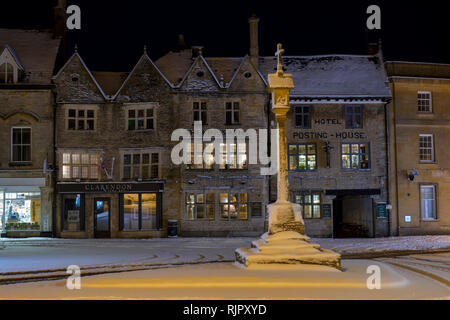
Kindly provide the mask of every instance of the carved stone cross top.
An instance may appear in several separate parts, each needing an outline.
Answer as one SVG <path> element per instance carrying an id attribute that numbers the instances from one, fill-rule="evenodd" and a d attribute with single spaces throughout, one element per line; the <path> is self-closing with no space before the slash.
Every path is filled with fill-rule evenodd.
<path id="1" fill-rule="evenodd" d="M 282 55 L 284 54 L 284 50 L 281 43 L 278 43 L 277 48 L 277 52 L 276 50 L 275 55 L 277 58 L 278 63 L 277 66 L 277 73 L 283 73 L 282 60 Z"/>

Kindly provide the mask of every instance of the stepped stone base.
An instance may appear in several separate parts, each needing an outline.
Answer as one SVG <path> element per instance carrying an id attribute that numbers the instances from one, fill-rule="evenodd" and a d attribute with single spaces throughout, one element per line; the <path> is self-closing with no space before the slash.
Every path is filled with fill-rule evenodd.
<path id="1" fill-rule="evenodd" d="M 252 248 L 242 248 L 236 249 L 235 253 L 237 261 L 247 267 L 252 265 L 275 264 L 311 264 L 331 266 L 340 270 L 341 266 L 340 255 L 330 250 L 321 249 L 319 244 L 310 243 L 307 236 L 294 231 L 283 231 L 272 235 L 265 233 L 260 240 L 257 240 L 252 243 Z"/>

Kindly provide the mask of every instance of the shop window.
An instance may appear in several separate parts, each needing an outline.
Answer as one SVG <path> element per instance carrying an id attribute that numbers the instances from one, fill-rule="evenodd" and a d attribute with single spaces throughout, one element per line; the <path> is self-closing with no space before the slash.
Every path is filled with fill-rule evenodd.
<path id="1" fill-rule="evenodd" d="M 311 143 L 307 144 L 288 144 L 288 165 L 290 171 L 313 171 L 317 169 L 317 148 L 315 143 Z"/>
<path id="2" fill-rule="evenodd" d="M 84 210 L 85 206 L 84 201 L 84 194 L 62 194 L 62 211 L 63 215 L 62 220 L 62 231 L 84 231 Z"/>
<path id="3" fill-rule="evenodd" d="M 220 197 L 221 219 L 224 220 L 248 220 L 248 197 L 247 193 L 220 193 Z"/>
<path id="4" fill-rule="evenodd" d="M 62 168 L 62 179 L 93 179 L 95 180 L 99 178 L 99 164 L 100 166 L 99 154 L 85 153 L 74 153 L 64 152 L 62 155 L 63 159 L 62 160 L 63 163 Z"/>
<path id="5" fill-rule="evenodd" d="M 224 143 L 220 143 L 220 164 L 219 168 L 222 170 L 233 169 L 248 169 L 247 158 L 247 143 L 237 143 L 239 144 L 233 143 L 228 144 Z"/>
<path id="6" fill-rule="evenodd" d="M 418 107 L 418 112 L 431 113 L 432 111 L 431 92 L 423 92 L 419 91 L 418 94 L 418 101 L 417 99 Z"/>
<path id="7" fill-rule="evenodd" d="M 193 102 L 193 120 L 196 121 L 201 121 L 203 126 L 207 124 L 207 107 L 206 102 Z"/>
<path id="8" fill-rule="evenodd" d="M 362 120 L 363 119 L 362 114 L 362 106 L 345 106 L 345 127 L 348 129 L 354 129 L 361 128 L 363 127 Z"/>
<path id="9" fill-rule="evenodd" d="M 319 192 L 314 192 L 310 193 L 303 193 L 295 195 L 295 203 L 300 204 L 302 208 L 303 217 L 306 219 L 317 219 L 321 218 L 321 198 Z"/>
<path id="10" fill-rule="evenodd" d="M 203 169 L 210 170 L 214 169 L 214 151 L 213 153 L 214 148 L 213 143 L 188 143 L 187 148 L 190 152 L 189 159 L 190 157 L 190 162 L 187 166 L 187 169 Z M 204 150 L 210 154 L 204 158 L 203 155 Z M 198 163 L 194 163 L 196 159 Z M 193 149 L 196 148 L 196 150 Z"/>
<path id="11" fill-rule="evenodd" d="M 370 169 L 370 162 L 369 143 L 342 143 L 341 146 L 341 163 L 342 169 L 349 170 Z"/>
<path id="12" fill-rule="evenodd" d="M 4 224 L 4 195 L 3 191 L 0 191 L 0 230 L 3 230 Z"/>
<path id="13" fill-rule="evenodd" d="M 230 125 L 239 124 L 240 120 L 240 109 L 239 102 L 226 102 L 226 125 Z"/>
<path id="14" fill-rule="evenodd" d="M 78 107 L 76 108 L 71 108 L 67 110 L 67 130 L 95 130 L 96 122 L 96 112 L 94 109 Z"/>
<path id="15" fill-rule="evenodd" d="M 12 151 L 12 162 L 31 162 L 31 128 L 12 128 L 12 135 L 11 139 Z"/>
<path id="16" fill-rule="evenodd" d="M 127 108 L 127 130 L 131 131 L 136 130 L 151 130 L 155 128 L 155 109 L 153 106 L 149 107 L 148 105 L 144 107 L 139 107 Z"/>
<path id="17" fill-rule="evenodd" d="M 5 224 L 6 230 L 40 230 L 40 192 L 21 192 L 19 193 L 5 193 L 4 198 L 4 206 Z M 1 208 L 3 208 L 3 200 L 0 200 L 2 203 Z"/>
<path id="18" fill-rule="evenodd" d="M 422 219 L 425 220 L 435 220 L 436 218 L 436 186 L 434 185 L 421 185 L 420 188 L 421 209 Z"/>
<path id="19" fill-rule="evenodd" d="M 295 127 L 298 128 L 311 128 L 311 107 L 309 106 L 295 106 L 294 109 L 294 115 Z"/>
<path id="20" fill-rule="evenodd" d="M 129 231 L 152 230 L 159 228 L 158 209 L 157 207 L 158 203 L 156 193 L 128 193 L 124 194 L 120 194 L 120 201 L 121 229 L 123 231 Z"/>
<path id="21" fill-rule="evenodd" d="M 193 192 L 195 193 L 186 193 L 186 202 L 185 200 L 186 208 L 186 220 L 215 220 L 215 193 Z"/>
<path id="22" fill-rule="evenodd" d="M 122 156 L 122 179 L 142 179 L 146 180 L 151 179 L 159 179 L 159 152 L 153 152 L 146 150 L 138 150 L 136 151 L 125 152 Z"/>
<path id="23" fill-rule="evenodd" d="M 434 146 L 433 135 L 429 134 L 423 134 L 419 135 L 419 156 L 420 162 L 434 162 Z"/>

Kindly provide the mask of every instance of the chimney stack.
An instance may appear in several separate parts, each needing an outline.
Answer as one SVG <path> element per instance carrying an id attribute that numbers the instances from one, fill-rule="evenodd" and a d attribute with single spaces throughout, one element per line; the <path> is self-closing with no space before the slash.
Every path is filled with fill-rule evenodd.
<path id="1" fill-rule="evenodd" d="M 176 51 L 178 52 L 187 48 L 186 43 L 184 37 L 184 35 L 183 34 L 179 34 L 178 37 L 178 41 L 176 47 Z"/>
<path id="2" fill-rule="evenodd" d="M 196 58 L 201 55 L 203 55 L 204 47 L 202 46 L 192 46 L 192 58 Z"/>
<path id="3" fill-rule="evenodd" d="M 66 28 L 66 12 L 65 14 L 66 1 L 64 0 L 59 0 L 55 8 L 54 6 L 54 27 L 53 32 L 54 38 L 65 38 Z"/>
<path id="4" fill-rule="evenodd" d="M 259 18 L 257 18 L 255 14 L 251 14 L 253 15 L 248 19 L 249 24 L 250 38 L 250 59 L 255 68 L 258 68 L 259 48 L 258 43 L 258 26 Z"/>

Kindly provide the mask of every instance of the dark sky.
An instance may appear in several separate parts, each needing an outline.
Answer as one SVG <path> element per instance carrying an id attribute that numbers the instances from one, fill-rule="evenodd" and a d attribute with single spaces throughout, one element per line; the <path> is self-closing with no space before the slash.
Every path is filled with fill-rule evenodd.
<path id="1" fill-rule="evenodd" d="M 149 57 L 156 59 L 175 47 L 178 34 L 183 33 L 189 45 L 204 45 L 204 56 L 242 56 L 249 52 L 248 18 L 254 12 L 260 19 L 260 54 L 273 55 L 277 42 L 282 42 L 287 55 L 302 55 L 336 53 L 365 54 L 367 38 L 382 38 L 385 60 L 400 60 L 450 63 L 450 25 L 449 12 L 445 10 L 444 1 L 429 0 L 425 1 L 347 1 L 300 0 L 292 1 L 274 0 L 270 6 L 268 1 L 224 0 L 195 1 L 145 0 L 112 1 L 102 0 L 68 0 L 68 4 L 78 4 L 81 9 L 81 31 L 68 31 L 68 54 L 72 53 L 74 42 L 78 44 L 79 52 L 92 70 L 130 71 L 142 53 L 144 43 L 148 48 Z M 11 10 L 0 19 L 0 28 L 51 29 L 53 21 L 53 7 L 57 1 L 48 0 L 16 1 L 9 4 Z M 377 33 L 366 31 L 366 9 L 371 3 L 381 6 L 382 30 Z"/>

